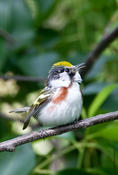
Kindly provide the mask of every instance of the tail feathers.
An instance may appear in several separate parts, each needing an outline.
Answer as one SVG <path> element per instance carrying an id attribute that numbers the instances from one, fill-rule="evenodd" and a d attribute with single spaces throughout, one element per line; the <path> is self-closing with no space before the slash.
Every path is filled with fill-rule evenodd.
<path id="1" fill-rule="evenodd" d="M 9 113 L 13 113 L 13 112 L 17 113 L 28 112 L 30 108 L 31 107 L 24 107 L 22 108 L 17 109 L 10 111 L 9 112 Z"/>
<path id="2" fill-rule="evenodd" d="M 28 114 L 24 122 L 23 129 L 24 131 L 25 127 L 26 129 L 30 121 L 30 119 L 34 114 L 34 110 L 36 109 L 32 109 L 32 111 L 28 113 Z"/>
<path id="3" fill-rule="evenodd" d="M 30 120 L 29 118 L 28 120 L 26 120 L 24 121 L 23 130 L 26 129 L 29 124 Z"/>

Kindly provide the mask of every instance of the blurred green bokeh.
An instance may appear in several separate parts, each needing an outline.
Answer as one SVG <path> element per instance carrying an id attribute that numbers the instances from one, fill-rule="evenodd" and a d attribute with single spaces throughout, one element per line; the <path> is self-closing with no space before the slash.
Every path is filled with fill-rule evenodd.
<path id="1" fill-rule="evenodd" d="M 118 24 L 118 0 L 60 0 L 0 0 L 0 74 L 5 75 L 20 75 L 35 76 L 43 78 L 47 77 L 49 69 L 53 63 L 61 60 L 65 60 L 69 61 L 73 64 L 77 64 L 85 61 L 87 56 L 94 48 L 103 36 L 112 31 Z M 107 123 L 98 125 L 93 127 L 72 132 L 56 137 L 40 141 L 38 141 L 18 147 L 14 153 L 0 153 L 0 175 L 31 175 L 54 174 L 61 175 L 65 174 L 96 175 L 113 175 L 118 174 L 118 121 L 114 121 Z M 104 113 L 117 110 L 118 108 L 118 40 L 116 40 L 104 52 L 84 79 L 83 91 L 84 99 L 84 105 L 81 118 L 89 117 L 100 113 Z M 8 114 L 8 111 L 15 108 L 31 104 L 34 99 L 38 96 L 40 90 L 44 85 L 41 83 L 17 82 L 14 80 L 5 81 L 0 78 L 0 111 L 12 117 L 18 117 L 19 119 L 19 115 L 12 116 Z M 15 137 L 24 133 L 21 123 L 0 118 L 0 141 L 2 141 Z M 28 128 L 27 133 L 32 129 Z M 25 116 L 20 116 L 23 120 Z"/>

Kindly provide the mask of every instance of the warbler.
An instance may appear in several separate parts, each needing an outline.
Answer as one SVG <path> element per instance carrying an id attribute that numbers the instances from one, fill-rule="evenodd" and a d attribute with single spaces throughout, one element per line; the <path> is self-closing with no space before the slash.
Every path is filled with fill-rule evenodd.
<path id="1" fill-rule="evenodd" d="M 30 107 L 26 107 L 18 109 L 9 112 L 15 112 L 17 113 L 22 112 L 26 112 L 28 113 L 24 122 L 23 130 L 24 129 L 28 126 L 28 125 L 32 116 L 36 118 L 41 126 L 47 126 L 49 127 L 63 125 L 67 124 L 79 119 L 81 111 L 82 105 L 82 94 L 80 88 L 80 84 L 82 83 L 82 79 L 80 75 L 80 69 L 84 68 L 85 64 L 84 63 L 76 65 L 75 66 L 70 63 L 66 61 L 62 61 L 54 64 L 49 72 L 47 83 L 46 87 L 40 92 L 39 96 Z"/>

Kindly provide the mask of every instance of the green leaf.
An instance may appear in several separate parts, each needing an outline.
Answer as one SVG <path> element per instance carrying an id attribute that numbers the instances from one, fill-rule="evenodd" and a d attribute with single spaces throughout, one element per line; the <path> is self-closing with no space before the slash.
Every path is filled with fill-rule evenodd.
<path id="1" fill-rule="evenodd" d="M 104 102 L 114 89 L 118 87 L 118 84 L 114 84 L 110 85 L 102 89 L 99 93 L 95 98 L 89 108 L 89 110 L 88 115 L 91 116 L 95 115 L 95 114 L 99 108 Z"/>
<path id="2" fill-rule="evenodd" d="M 56 45 L 60 40 L 59 32 L 55 31 L 51 29 L 40 29 L 39 32 L 40 36 L 39 34 L 39 43 L 40 41 L 39 49 L 41 47 L 46 49 L 50 49 L 55 47 Z"/>
<path id="3" fill-rule="evenodd" d="M 4 152 L 0 153 L 0 174 L 3 175 L 28 175 L 31 171 L 32 169 L 35 165 L 35 157 L 30 144 L 26 144 L 28 145 L 24 145 L 17 148 L 16 149 L 13 153 L 8 152 Z"/>
<path id="4" fill-rule="evenodd" d="M 85 108 L 83 106 L 81 114 L 82 118 L 83 119 L 87 118 L 87 112 Z"/>
<path id="5" fill-rule="evenodd" d="M 23 56 L 21 60 L 20 60 L 18 65 L 22 71 L 26 74 L 30 75 L 43 77 L 47 77 L 49 71 L 52 65 L 56 60 L 58 58 L 58 54 L 57 54 L 54 52 L 49 52 L 47 53 L 38 55 L 37 53 L 37 55 L 35 54 L 36 55 L 31 54 L 24 57 Z"/>
<path id="6" fill-rule="evenodd" d="M 50 10 L 50 9 L 54 4 L 54 2 L 55 4 L 57 0 L 46 0 L 46 4 L 44 0 L 37 0 L 37 4 L 38 2 L 40 6 L 40 11 L 43 13 L 45 13 Z"/>
<path id="7" fill-rule="evenodd" d="M 116 167 L 117 169 L 118 165 L 118 146 L 117 141 L 110 140 L 101 138 L 97 138 L 99 139 L 96 139 L 97 144 L 101 147 L 103 154 L 101 154 L 101 158 L 102 168 L 106 168 L 107 170 L 111 170 Z M 110 174 L 110 173 L 111 172 L 107 173 Z M 117 170 L 118 172 L 118 169 Z"/>
<path id="8" fill-rule="evenodd" d="M 95 132 L 95 129 L 94 132 L 90 134 L 90 138 L 99 138 L 100 137 L 116 141 L 118 141 L 118 137 L 116 133 L 118 133 L 118 121 L 112 121 L 114 122 L 110 122 L 104 125 L 103 126 L 105 127 L 101 127 L 98 131 L 98 128 Z"/>
<path id="9" fill-rule="evenodd" d="M 102 82 L 92 82 L 94 83 L 90 83 L 84 87 L 83 92 L 84 95 L 90 95 L 99 93 L 102 89 L 109 85 L 110 85 L 110 83 Z"/>
<path id="10" fill-rule="evenodd" d="M 16 1 L 17 0 L 12 0 L 11 2 L 12 6 L 11 11 L 12 13 L 12 17 L 11 15 L 13 22 L 11 20 L 12 30 L 17 30 L 24 29 L 28 28 L 26 29 L 33 27 L 33 19 L 31 13 L 26 4 L 24 0 Z"/>
<path id="11" fill-rule="evenodd" d="M 117 106 L 118 102 L 118 96 L 117 98 L 118 92 L 118 88 L 116 88 L 108 98 L 106 102 L 105 100 L 105 102 L 102 106 L 101 108 L 110 112 L 113 111 L 117 111 L 118 109 L 118 104 Z"/>
<path id="12" fill-rule="evenodd" d="M 42 22 L 46 20 L 48 17 L 49 19 L 49 17 L 53 12 L 54 11 L 57 4 L 58 3 L 60 2 L 57 0 L 46 0 L 46 2 L 43 0 L 37 0 L 36 3 L 37 7 L 37 11 L 36 22 L 38 25 Z"/>
<path id="13" fill-rule="evenodd" d="M 87 80 L 97 77 L 103 70 L 105 66 L 106 62 L 107 62 L 115 57 L 113 56 L 115 55 L 113 55 L 109 57 L 107 56 L 103 56 L 98 59 L 95 63 L 91 70 L 89 72 L 86 77 Z"/>
<path id="14" fill-rule="evenodd" d="M 11 32 L 13 36 L 14 40 L 15 39 L 17 46 L 17 47 L 20 46 L 26 45 L 27 47 L 30 43 L 31 45 L 32 40 L 34 37 L 34 28 L 33 19 L 31 15 L 31 13 L 27 6 L 26 5 L 25 1 L 23 0 L 17 1 L 13 0 L 12 5 L 11 13 L 12 11 L 11 21 L 14 21 L 11 24 L 12 32 Z"/>
<path id="15" fill-rule="evenodd" d="M 1 0 L 0 1 L 0 27 L 3 29 L 8 29 L 10 20 L 12 19 L 10 19 L 11 17 L 11 2 L 6 0 L 7 1 Z"/>
<path id="16" fill-rule="evenodd" d="M 80 175 L 78 174 L 83 175 L 91 175 L 91 173 L 88 173 L 83 170 L 77 169 L 67 169 L 60 171 L 55 174 L 58 175 Z"/>

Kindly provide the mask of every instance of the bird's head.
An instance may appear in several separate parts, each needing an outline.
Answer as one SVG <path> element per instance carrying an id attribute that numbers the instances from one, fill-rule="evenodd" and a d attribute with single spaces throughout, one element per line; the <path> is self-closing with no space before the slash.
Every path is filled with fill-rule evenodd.
<path id="1" fill-rule="evenodd" d="M 82 81 L 82 79 L 79 72 L 80 70 L 81 69 L 85 67 L 85 63 L 80 64 L 76 65 L 75 66 L 70 63 L 66 61 L 60 61 L 62 62 L 58 62 L 54 64 L 53 65 L 50 71 L 49 70 L 48 82 L 48 86 L 53 88 L 64 87 L 68 87 L 71 83 L 76 82 L 78 82 L 80 85 Z"/>

